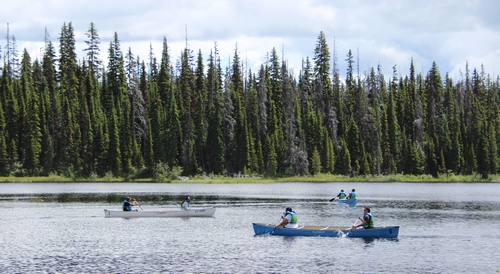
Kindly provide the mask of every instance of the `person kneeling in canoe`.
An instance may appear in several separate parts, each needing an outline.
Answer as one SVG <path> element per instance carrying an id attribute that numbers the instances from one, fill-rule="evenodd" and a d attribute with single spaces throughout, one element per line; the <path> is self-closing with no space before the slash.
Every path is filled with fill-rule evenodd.
<path id="1" fill-rule="evenodd" d="M 293 211 L 291 207 L 287 207 L 285 211 L 284 216 L 280 217 L 282 218 L 282 222 L 279 224 L 275 226 L 277 227 L 292 228 L 296 228 L 298 227 L 297 220 L 298 222 L 297 214 Z"/>
<path id="2" fill-rule="evenodd" d="M 347 199 L 356 199 L 356 196 L 355 189 L 352 189 L 352 190 L 347 197 Z"/>
<path id="3" fill-rule="evenodd" d="M 139 205 L 135 199 L 132 200 L 129 196 L 123 201 L 122 207 L 123 211 L 131 211 L 133 210 L 132 206 L 137 206 Z M 135 211 L 138 211 L 136 208 Z M 131 203 L 131 199 L 132 201 Z"/>
<path id="4" fill-rule="evenodd" d="M 345 199 L 347 195 L 346 194 L 342 188 L 341 190 L 337 196 L 335 197 L 338 197 L 340 199 Z"/>
<path id="5" fill-rule="evenodd" d="M 352 226 L 352 229 L 369 229 L 374 228 L 374 216 L 371 212 L 370 214 L 370 208 L 366 207 L 364 209 L 364 214 L 363 218 L 359 217 L 358 218 L 361 222 L 361 224 Z"/>
<path id="6" fill-rule="evenodd" d="M 190 206 L 190 197 L 188 196 L 182 201 L 181 205 L 181 209 L 184 210 L 189 210 Z"/>

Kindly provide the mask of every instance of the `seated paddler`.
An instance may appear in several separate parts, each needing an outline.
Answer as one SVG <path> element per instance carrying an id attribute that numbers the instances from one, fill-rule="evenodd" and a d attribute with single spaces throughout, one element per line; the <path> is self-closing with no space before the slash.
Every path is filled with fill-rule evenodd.
<path id="1" fill-rule="evenodd" d="M 361 224 L 352 226 L 352 229 L 369 229 L 374 228 L 374 215 L 369 211 L 371 211 L 369 207 L 365 207 L 364 210 L 364 214 L 362 219 L 362 217 L 358 217 L 358 218 L 361 222 Z"/>
<path id="2" fill-rule="evenodd" d="M 129 197 L 127 197 L 123 202 L 122 207 L 123 211 L 131 211 L 134 209 L 131 207 L 135 206 L 139 205 L 138 204 L 136 200 Z M 137 208 L 136 211 L 138 211 Z"/>
<path id="3" fill-rule="evenodd" d="M 356 194 L 355 189 L 352 189 L 352 190 L 349 194 L 347 198 L 348 199 L 356 199 Z"/>
<path id="4" fill-rule="evenodd" d="M 337 196 L 339 199 L 345 199 L 347 195 L 344 191 L 343 189 L 342 189 Z"/>
<path id="5" fill-rule="evenodd" d="M 181 205 L 181 209 L 184 210 L 189 210 L 190 206 L 190 197 L 188 196 L 182 201 Z"/>
<path id="6" fill-rule="evenodd" d="M 276 225 L 276 227 L 293 228 L 297 228 L 298 226 L 297 222 L 298 220 L 297 214 L 293 211 L 291 207 L 287 207 L 285 211 L 283 216 L 281 216 L 282 220 L 280 224 Z"/>

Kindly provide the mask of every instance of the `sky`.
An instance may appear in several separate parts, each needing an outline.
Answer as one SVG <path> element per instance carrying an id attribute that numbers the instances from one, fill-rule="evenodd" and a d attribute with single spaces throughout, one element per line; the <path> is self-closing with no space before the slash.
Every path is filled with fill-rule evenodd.
<path id="1" fill-rule="evenodd" d="M 178 60 L 187 43 L 196 56 L 200 49 L 206 61 L 216 42 L 222 61 L 223 68 L 227 67 L 237 48 L 241 60 L 256 73 L 261 64 L 266 63 L 266 56 L 275 48 L 281 58 L 287 61 L 295 76 L 299 75 L 302 61 L 308 57 L 312 60 L 320 31 L 324 32 L 333 59 L 335 51 L 340 75 L 346 76 L 346 57 L 350 49 L 362 74 L 380 65 L 387 79 L 392 78 L 394 65 L 400 77 L 408 75 L 411 59 L 417 72 L 426 75 L 435 61 L 443 78 L 448 73 L 453 79 L 460 79 L 465 71 L 467 62 L 470 70 L 484 66 L 484 71 L 496 79 L 500 71 L 500 0 L 347 0 L 210 0 L 70 0 L 0 0 L 0 27 L 2 54 L 5 50 L 7 30 L 16 39 L 18 52 L 27 49 L 32 60 L 40 59 L 46 29 L 58 53 L 58 42 L 63 24 L 71 22 L 75 32 L 77 58 L 84 59 L 86 34 L 92 21 L 100 38 L 100 55 L 105 61 L 110 42 L 116 32 L 119 38 L 122 52 L 126 53 L 130 47 L 133 54 L 146 61 L 151 47 L 158 61 L 161 55 L 163 37 L 167 39 L 171 60 Z"/>

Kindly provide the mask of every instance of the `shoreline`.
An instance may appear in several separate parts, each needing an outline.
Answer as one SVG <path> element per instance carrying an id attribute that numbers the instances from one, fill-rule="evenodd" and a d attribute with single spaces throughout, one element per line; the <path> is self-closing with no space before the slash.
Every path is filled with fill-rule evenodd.
<path id="1" fill-rule="evenodd" d="M 134 179 L 128 178 L 119 178 L 115 177 L 109 178 L 70 178 L 56 175 L 48 176 L 22 177 L 16 177 L 12 176 L 4 177 L 0 177 L 0 182 L 5 183 L 55 183 L 59 182 L 64 183 L 121 183 L 125 182 L 144 183 L 168 183 L 177 184 L 181 183 L 190 184 L 240 184 L 244 183 L 261 184 L 292 182 L 327 183 L 332 182 L 385 182 L 389 183 L 394 182 L 416 182 L 429 183 L 433 182 L 442 183 L 496 183 L 500 182 L 500 175 L 491 175 L 486 179 L 482 179 L 480 175 L 449 175 L 443 174 L 436 178 L 429 175 L 404 175 L 400 174 L 390 175 L 378 175 L 354 176 L 352 177 L 340 175 L 321 174 L 313 176 L 305 176 L 283 177 L 276 178 L 254 177 L 236 178 L 225 176 L 216 176 L 212 177 L 202 176 L 180 177 L 175 180 L 155 180 L 152 178 L 138 178 Z"/>

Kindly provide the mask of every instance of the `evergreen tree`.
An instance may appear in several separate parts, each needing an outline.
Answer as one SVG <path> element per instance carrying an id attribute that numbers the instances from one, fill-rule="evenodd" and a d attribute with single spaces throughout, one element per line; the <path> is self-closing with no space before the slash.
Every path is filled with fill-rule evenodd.
<path id="1" fill-rule="evenodd" d="M 49 152 L 50 150 L 52 155 L 43 161 L 50 166 L 46 171 L 52 170 L 51 166 L 56 166 L 54 162 L 57 161 L 56 156 L 60 148 L 60 142 L 59 140 L 60 136 L 59 132 L 61 131 L 60 126 L 61 126 L 60 122 L 61 117 L 60 112 L 61 108 L 60 99 L 60 94 L 58 91 L 58 84 L 56 74 L 56 66 L 55 68 L 56 57 L 55 50 L 52 44 L 48 38 L 48 34 L 46 32 L 45 45 L 45 49 L 42 64 L 42 70 L 43 78 L 46 84 L 44 85 L 47 90 L 47 100 L 46 117 L 48 129 L 48 134 L 47 139 L 50 139 L 50 144 L 47 144 L 52 148 L 43 149 L 43 151 Z"/>
<path id="2" fill-rule="evenodd" d="M 314 148 L 312 153 L 311 160 L 311 171 L 312 175 L 315 175 L 320 174 L 322 169 L 320 156 L 319 153 L 316 148 Z"/>
<path id="3" fill-rule="evenodd" d="M 79 75 L 79 70 L 76 57 L 74 31 L 71 23 L 64 23 L 61 31 L 60 44 L 59 73 L 60 80 L 61 108 L 61 128 L 60 149 L 57 156 L 58 158 L 57 162 L 62 170 L 69 176 L 72 177 L 79 166 L 80 154 L 79 144 L 81 136 L 77 121 L 78 105 L 78 93 L 80 86 L 78 75 Z"/>
<path id="4" fill-rule="evenodd" d="M 87 52 L 87 59 L 88 67 L 91 72 L 91 74 L 99 78 L 100 76 L 100 68 L 103 62 L 99 59 L 99 55 L 100 47 L 99 49 L 100 39 L 97 30 L 93 22 L 91 22 L 88 30 L 86 34 L 88 40 L 85 41 L 88 47 L 83 50 Z"/>
<path id="5" fill-rule="evenodd" d="M 3 109 L 2 104 L 0 104 L 0 175 L 6 176 L 8 169 L 8 159 L 6 138 L 6 128 L 5 117 Z"/>
<path id="6" fill-rule="evenodd" d="M 249 147 L 249 140 L 247 119 L 243 95 L 244 91 L 242 73 L 240 67 L 240 60 L 236 47 L 233 59 L 230 81 L 231 99 L 234 107 L 233 114 L 235 121 L 234 134 L 235 132 L 235 141 L 231 159 L 234 172 L 244 172 L 250 160 Z"/>
<path id="7" fill-rule="evenodd" d="M 18 149 L 18 131 L 20 130 L 18 121 L 19 117 L 19 110 L 18 99 L 15 93 L 14 88 L 14 84 L 12 78 L 9 74 L 4 72 L 9 68 L 5 64 L 2 76 L 2 103 L 5 113 L 5 130 L 4 132 L 7 146 L 8 162 L 9 168 L 15 163 L 19 161 Z"/>
<path id="8" fill-rule="evenodd" d="M 207 164 L 207 171 L 217 174 L 221 174 L 224 172 L 225 164 L 225 151 L 223 139 L 223 125 L 224 107 L 223 98 L 222 79 L 219 55 L 216 44 L 214 50 L 210 55 L 207 71 L 207 90 L 208 94 L 207 99 L 208 106 L 207 117 L 207 121 L 208 125 L 206 150 Z"/>
<path id="9" fill-rule="evenodd" d="M 439 171 L 446 168 L 440 165 L 444 160 L 440 158 L 442 151 L 441 143 L 442 137 L 445 133 L 440 127 L 444 121 L 441 120 L 442 100 L 443 89 L 441 77 L 436 63 L 434 61 L 432 67 L 427 76 L 425 84 L 427 93 L 425 119 L 425 132 L 424 136 L 425 140 L 424 143 L 426 154 L 426 168 L 427 172 L 435 177 L 437 177 Z"/>
<path id="10" fill-rule="evenodd" d="M 195 152 L 197 156 L 198 161 L 197 165 L 201 170 L 205 171 L 206 167 L 206 160 L 204 152 L 206 143 L 207 133 L 207 122 L 206 117 L 207 113 L 206 106 L 207 96 L 206 81 L 204 72 L 203 57 L 200 49 L 198 54 L 196 70 L 195 71 L 195 97 L 194 118 L 194 142 L 196 147 Z"/>
<path id="11" fill-rule="evenodd" d="M 190 49 L 185 48 L 181 56 L 180 65 L 180 74 L 177 82 L 179 103 L 179 107 L 182 130 L 182 152 L 180 162 L 184 170 L 185 174 L 196 174 L 198 161 L 194 145 L 195 137 L 194 139 L 195 129 L 195 109 L 196 103 L 195 84 L 195 75 L 192 66 L 193 57 Z"/>

